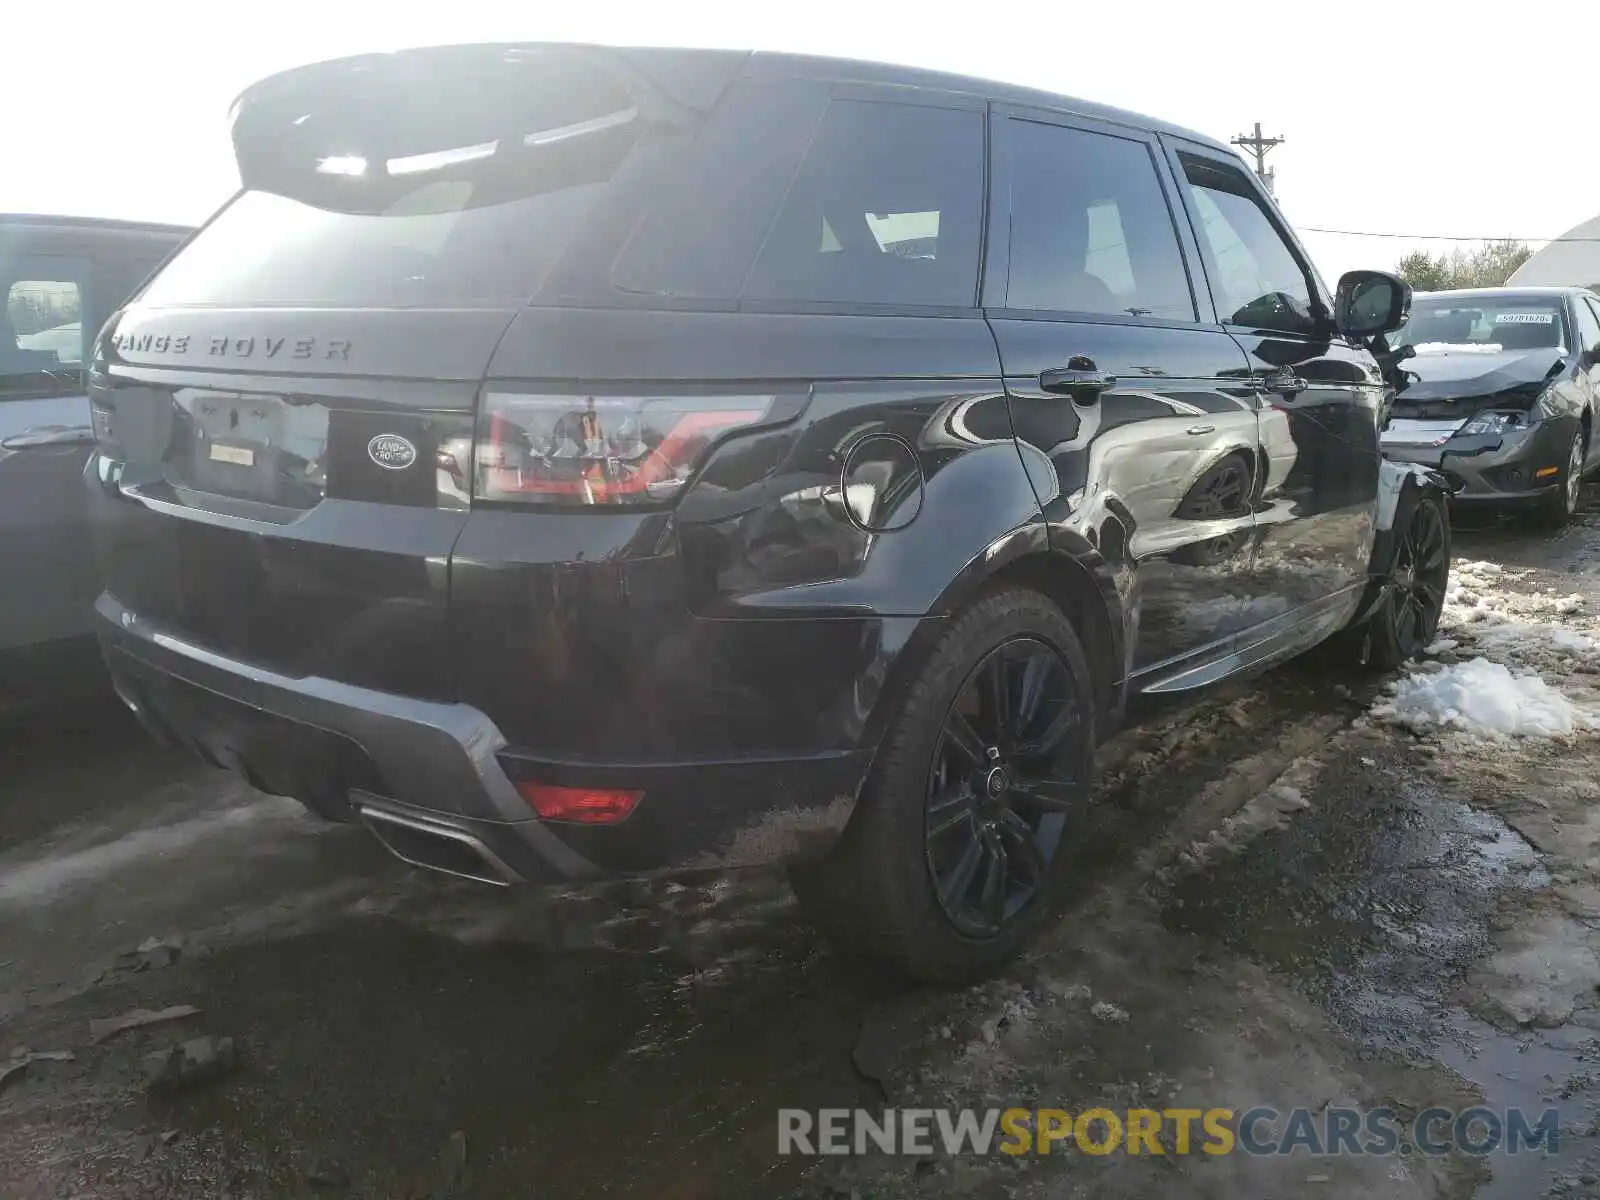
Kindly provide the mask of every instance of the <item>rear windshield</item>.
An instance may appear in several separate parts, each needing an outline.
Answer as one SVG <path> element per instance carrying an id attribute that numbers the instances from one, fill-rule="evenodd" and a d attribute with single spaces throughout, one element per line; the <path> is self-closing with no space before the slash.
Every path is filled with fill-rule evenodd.
<path id="1" fill-rule="evenodd" d="M 603 51 L 553 48 L 474 64 L 469 86 L 443 83 L 412 62 L 293 91 L 242 106 L 234 131 L 244 188 L 141 297 L 150 305 L 291 305 L 443 307 L 530 302 L 639 303 L 661 298 L 733 303 L 844 302 L 970 307 L 975 301 L 982 189 L 982 118 L 978 111 L 829 98 L 825 85 L 795 80 L 740 81 L 707 113 L 666 96 L 626 63 Z"/>
<path id="2" fill-rule="evenodd" d="M 1414 300 L 1409 321 L 1392 340 L 1415 348 L 1419 354 L 1461 352 L 1495 353 L 1520 350 L 1559 349 L 1568 344 L 1561 303 L 1555 299 L 1510 296 L 1474 298 L 1420 296 Z"/>

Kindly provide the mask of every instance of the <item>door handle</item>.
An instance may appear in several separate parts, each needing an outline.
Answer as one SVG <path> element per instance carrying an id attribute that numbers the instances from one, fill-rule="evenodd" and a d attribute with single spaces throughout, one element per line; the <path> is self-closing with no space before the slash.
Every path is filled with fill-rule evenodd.
<path id="1" fill-rule="evenodd" d="M 1270 393 L 1290 397 L 1306 390 L 1310 386 L 1308 381 L 1288 370 L 1284 369 L 1258 380 L 1257 387 L 1263 393 Z"/>
<path id="2" fill-rule="evenodd" d="M 1198 436 L 1209 434 L 1215 432 L 1215 426 L 1211 424 L 1197 424 L 1189 427 L 1186 431 L 1187 435 Z"/>
<path id="3" fill-rule="evenodd" d="M 1072 356 L 1065 367 L 1047 369 L 1041 372 L 1039 378 L 1039 388 L 1047 393 L 1069 395 L 1077 402 L 1086 404 L 1091 403 L 1103 392 L 1117 386 L 1117 377 L 1099 370 L 1093 360 L 1084 356 Z"/>

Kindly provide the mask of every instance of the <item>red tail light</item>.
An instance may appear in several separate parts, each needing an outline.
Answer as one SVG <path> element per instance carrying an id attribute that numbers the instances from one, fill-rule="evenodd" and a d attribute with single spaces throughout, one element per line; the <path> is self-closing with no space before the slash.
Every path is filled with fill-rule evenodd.
<path id="1" fill-rule="evenodd" d="M 639 790 L 576 788 L 519 780 L 515 785 L 519 793 L 542 819 L 590 824 L 613 824 L 624 820 L 633 810 L 644 794 Z"/>
<path id="2" fill-rule="evenodd" d="M 731 431 L 761 421 L 771 411 L 773 396 L 615 397 L 489 393 L 484 398 L 475 465 L 475 498 L 573 506 L 655 506 L 675 499 L 718 438 Z"/>

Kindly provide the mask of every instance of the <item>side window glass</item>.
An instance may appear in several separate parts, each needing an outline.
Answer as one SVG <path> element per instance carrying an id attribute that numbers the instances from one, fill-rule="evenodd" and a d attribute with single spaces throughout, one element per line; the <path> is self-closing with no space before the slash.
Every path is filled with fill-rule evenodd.
<path id="1" fill-rule="evenodd" d="M 771 301 L 850 302 L 971 307 L 975 304 L 983 173 L 983 116 L 980 112 L 863 101 L 832 102 L 746 280 L 743 298 Z"/>
<path id="2" fill-rule="evenodd" d="M 82 309 L 82 291 L 77 279 L 14 277 L 6 282 L 5 306 L 0 315 L 0 393 L 22 391 L 32 394 L 76 388 L 84 357 L 85 336 Z M 26 272 L 26 263 L 16 264 Z M 38 275 L 58 273 L 38 271 Z"/>
<path id="3" fill-rule="evenodd" d="M 1180 154 L 1214 297 L 1223 323 L 1279 332 L 1310 334 L 1316 330 L 1308 275 L 1242 171 L 1202 159 Z"/>
<path id="4" fill-rule="evenodd" d="M 1577 305 L 1579 342 L 1581 349 L 1592 350 L 1600 346 L 1600 309 L 1586 297 L 1580 297 Z"/>
<path id="5" fill-rule="evenodd" d="M 1149 147 L 1136 140 L 1014 118 L 1009 125 L 1013 150 L 1010 185 L 1010 256 L 1006 303 L 1007 308 L 1154 317 L 1193 322 L 1197 317 L 1171 213 Z"/>

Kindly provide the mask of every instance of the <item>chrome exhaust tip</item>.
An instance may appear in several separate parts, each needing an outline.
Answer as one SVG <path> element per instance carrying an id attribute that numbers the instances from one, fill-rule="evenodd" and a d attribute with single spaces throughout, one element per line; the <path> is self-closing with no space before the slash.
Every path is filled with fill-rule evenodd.
<path id="1" fill-rule="evenodd" d="M 390 853 L 409 865 L 487 884 L 503 887 L 521 881 L 521 877 L 476 836 L 464 830 L 438 822 L 362 803 L 356 809 L 364 824 Z"/>

